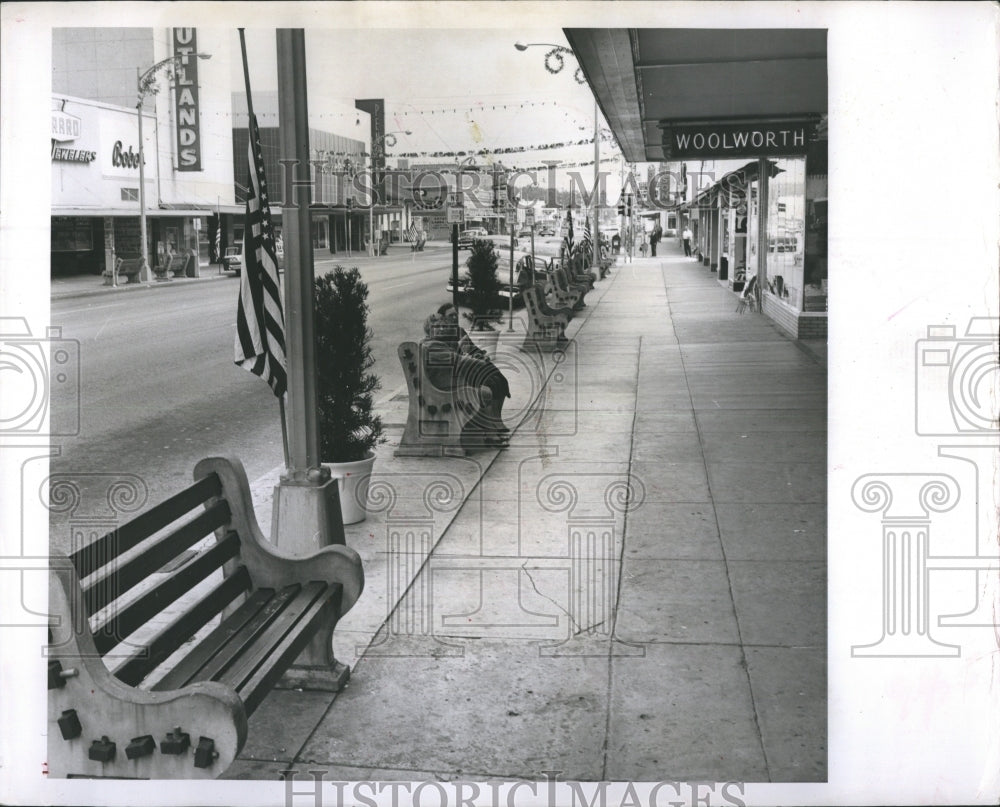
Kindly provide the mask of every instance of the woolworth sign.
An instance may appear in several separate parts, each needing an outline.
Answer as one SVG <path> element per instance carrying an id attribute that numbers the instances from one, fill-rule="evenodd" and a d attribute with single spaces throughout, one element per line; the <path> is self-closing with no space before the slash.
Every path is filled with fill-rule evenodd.
<path id="1" fill-rule="evenodd" d="M 810 117 L 777 121 L 715 122 L 688 123 L 664 121 L 660 123 L 664 160 L 722 158 L 747 158 L 769 156 L 793 156 L 805 154 L 815 131 L 815 120 Z"/>

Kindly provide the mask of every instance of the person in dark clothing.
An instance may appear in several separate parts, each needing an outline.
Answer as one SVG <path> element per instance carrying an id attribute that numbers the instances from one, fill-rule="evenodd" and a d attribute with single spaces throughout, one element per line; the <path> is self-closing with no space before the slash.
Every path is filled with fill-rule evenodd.
<path id="1" fill-rule="evenodd" d="M 659 222 L 657 222 L 650 236 L 650 243 L 651 257 L 656 257 L 656 249 L 658 244 L 662 237 L 662 228 Z"/>

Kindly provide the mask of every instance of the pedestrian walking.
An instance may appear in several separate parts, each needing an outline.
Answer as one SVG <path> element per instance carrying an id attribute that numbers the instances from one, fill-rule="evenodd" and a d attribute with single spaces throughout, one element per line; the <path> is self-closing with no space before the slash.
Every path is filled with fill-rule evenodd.
<path id="1" fill-rule="evenodd" d="M 656 257 L 656 248 L 658 243 L 662 237 L 662 228 L 659 222 L 657 222 L 650 236 L 650 247 L 651 257 Z"/>
<path id="2" fill-rule="evenodd" d="M 690 257 L 692 256 L 691 242 L 693 238 L 693 234 L 690 228 L 686 226 L 682 234 L 685 256 Z"/>

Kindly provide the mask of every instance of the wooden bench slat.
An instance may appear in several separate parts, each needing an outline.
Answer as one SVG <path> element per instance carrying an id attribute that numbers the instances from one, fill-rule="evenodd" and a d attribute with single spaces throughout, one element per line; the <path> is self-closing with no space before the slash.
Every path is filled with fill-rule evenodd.
<path id="1" fill-rule="evenodd" d="M 229 639 L 241 630 L 245 624 L 255 617 L 275 596 L 274 590 L 265 588 L 252 591 L 241 605 L 226 618 L 167 673 L 151 687 L 151 691 L 161 691 L 181 688 L 200 678 L 199 673 Z"/>
<path id="2" fill-rule="evenodd" d="M 94 641 L 99 652 L 104 655 L 117 644 L 196 586 L 214 572 L 222 567 L 224 563 L 238 555 L 240 547 L 239 536 L 234 532 L 229 532 L 222 541 L 214 544 L 124 608 L 114 614 L 94 631 Z"/>
<path id="3" fill-rule="evenodd" d="M 115 671 L 115 676 L 124 683 L 135 686 L 154 670 L 237 597 L 250 589 L 252 582 L 246 568 L 242 566 L 205 596 L 155 635 L 144 647 L 137 648 L 128 661 Z"/>
<path id="4" fill-rule="evenodd" d="M 302 586 L 296 595 L 253 641 L 239 657 L 236 663 L 220 675 L 212 678 L 228 685 L 239 693 L 243 686 L 254 674 L 266 658 L 273 650 L 295 627 L 310 608 L 327 590 L 327 584 L 317 581 L 313 581 Z"/>
<path id="5" fill-rule="evenodd" d="M 181 552 L 189 548 L 218 528 L 228 523 L 231 515 L 228 505 L 223 499 L 215 502 L 194 518 L 161 538 L 146 549 L 139 555 L 115 568 L 115 563 L 105 568 L 103 575 L 84 588 L 85 605 L 89 613 L 93 614 L 115 600 L 149 575 L 155 572 Z"/>
<path id="6" fill-rule="evenodd" d="M 218 630 L 208 637 L 202 644 L 206 644 L 211 654 L 207 661 L 197 670 L 197 680 L 218 680 L 249 648 L 254 647 L 259 638 L 300 592 L 302 587 L 297 584 L 285 588 L 270 597 L 258 611 L 247 620 L 235 632 Z M 221 628 L 229 628 L 228 619 Z"/>
<path id="7" fill-rule="evenodd" d="M 243 701 L 248 715 L 253 713 L 274 685 L 312 638 L 316 625 L 326 620 L 336 619 L 339 613 L 342 591 L 341 584 L 333 584 L 326 587 L 320 596 L 313 602 L 291 630 L 285 634 L 278 645 L 270 649 L 268 655 L 251 677 L 238 689 L 238 693 Z"/>
<path id="8" fill-rule="evenodd" d="M 183 491 L 157 505 L 134 519 L 70 555 L 70 559 L 79 576 L 84 578 L 92 574 L 118 556 L 211 498 L 221 494 L 221 482 L 216 474 L 211 474 Z"/>

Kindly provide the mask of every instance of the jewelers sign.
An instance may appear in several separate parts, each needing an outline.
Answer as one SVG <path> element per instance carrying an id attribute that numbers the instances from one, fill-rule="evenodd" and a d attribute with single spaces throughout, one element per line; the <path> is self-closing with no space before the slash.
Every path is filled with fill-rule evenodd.
<path id="1" fill-rule="evenodd" d="M 198 70 L 196 31 L 192 28 L 173 28 L 172 33 L 173 53 L 180 57 L 174 71 L 175 79 L 175 119 L 177 123 L 177 135 L 178 171 L 201 171 L 200 122 Z"/>
<path id="2" fill-rule="evenodd" d="M 814 131 L 815 123 L 813 119 L 799 119 L 795 120 L 728 123 L 683 123 L 661 122 L 664 160 L 719 158 L 744 158 L 770 156 L 792 156 L 805 154 Z"/>

